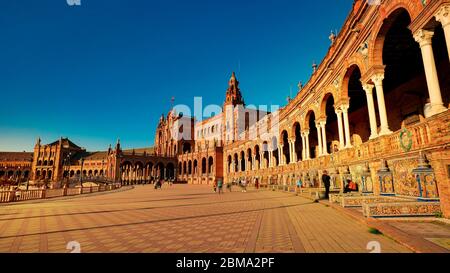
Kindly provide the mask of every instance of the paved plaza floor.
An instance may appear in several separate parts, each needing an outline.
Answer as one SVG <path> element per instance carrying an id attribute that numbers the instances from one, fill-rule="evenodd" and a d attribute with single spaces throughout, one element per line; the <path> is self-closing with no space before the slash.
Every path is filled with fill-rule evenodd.
<path id="1" fill-rule="evenodd" d="M 11 204 L 0 206 L 0 252 L 70 252 L 67 248 L 67 244 L 72 241 L 79 242 L 82 252 L 161 252 L 166 253 L 185 252 L 280 253 L 304 252 L 309 253 L 336 253 L 349 252 L 368 253 L 367 246 L 372 241 L 379 242 L 382 252 L 411 252 L 407 248 L 387 237 L 370 233 L 367 226 L 349 216 L 323 204 L 316 203 L 290 193 L 251 190 L 246 193 L 238 191 L 221 195 L 213 193 L 211 186 L 183 185 L 166 186 L 161 190 L 154 190 L 152 186 L 144 186 L 140 185 L 125 191 L 66 199 L 50 200 Z"/>

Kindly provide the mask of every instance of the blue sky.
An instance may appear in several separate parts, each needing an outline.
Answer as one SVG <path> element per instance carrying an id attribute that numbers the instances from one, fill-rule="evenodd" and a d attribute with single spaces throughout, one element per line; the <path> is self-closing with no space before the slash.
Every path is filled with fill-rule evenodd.
<path id="1" fill-rule="evenodd" d="M 104 150 L 119 137 L 125 147 L 147 147 L 153 144 L 154 134 L 160 115 L 170 109 L 172 95 L 176 98 L 175 104 L 193 104 L 194 96 L 203 96 L 203 104 L 222 104 L 231 72 L 236 71 L 247 104 L 272 104 L 285 105 L 292 86 L 294 96 L 299 79 L 306 83 L 311 73 L 313 60 L 320 63 L 331 43 L 328 39 L 331 29 L 340 29 L 351 8 L 353 1 L 320 0 L 314 1 L 288 0 L 81 0 L 81 6 L 68 6 L 65 0 L 15 0 L 2 2 L 0 10 L 0 105 L 0 151 L 30 151 L 39 135 L 45 143 L 56 140 L 61 136 L 70 138 L 76 143 L 90 150 Z"/>

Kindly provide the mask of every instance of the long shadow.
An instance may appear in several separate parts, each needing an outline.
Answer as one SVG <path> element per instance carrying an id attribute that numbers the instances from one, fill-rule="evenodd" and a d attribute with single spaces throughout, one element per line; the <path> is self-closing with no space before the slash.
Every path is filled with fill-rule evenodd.
<path id="1" fill-rule="evenodd" d="M 270 208 L 266 208 L 246 210 L 241 211 L 237 212 L 217 213 L 213 213 L 205 215 L 179 217 L 168 219 L 155 220 L 135 222 L 133 223 L 118 224 L 93 227 L 80 228 L 76 228 L 58 231 L 40 232 L 8 236 L 0 236 L 0 239 L 14 238 L 21 237 L 41 235 L 45 234 L 46 235 L 60 233 L 66 233 L 70 232 L 91 230 L 98 229 L 110 228 L 119 227 L 123 227 L 135 225 L 139 225 L 157 223 L 168 222 L 173 221 L 188 220 L 206 218 L 210 217 L 223 216 L 246 213 L 256 212 L 260 211 L 273 210 L 287 208 L 303 206 L 307 205 L 316 204 L 315 202 L 309 202 L 307 203 L 291 205 L 284 205 Z"/>
<path id="2" fill-rule="evenodd" d="M 276 197 L 261 199 L 262 198 L 249 199 L 237 200 L 227 201 L 211 202 L 203 203 L 185 204 L 166 206 L 149 207 L 129 209 L 106 210 L 98 211 L 82 212 L 70 213 L 58 214 L 44 215 L 24 217 L 8 218 L 4 219 L 0 219 L 0 222 L 4 221 L 15 220 L 31 219 L 36 218 L 43 218 L 61 216 L 69 216 L 80 215 L 93 214 L 112 213 L 116 212 L 137 211 L 150 210 L 157 209 L 178 208 L 182 207 L 201 206 L 219 204 L 229 203 L 246 202 L 258 200 L 270 200 L 275 199 L 286 198 L 286 195 L 281 197 Z M 290 197 L 295 197 L 294 195 Z"/>

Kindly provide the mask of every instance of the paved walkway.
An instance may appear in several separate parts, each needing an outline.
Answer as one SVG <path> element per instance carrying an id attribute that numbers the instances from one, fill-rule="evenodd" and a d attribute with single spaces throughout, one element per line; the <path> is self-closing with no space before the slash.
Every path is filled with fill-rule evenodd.
<path id="1" fill-rule="evenodd" d="M 75 241 L 80 242 L 81 252 L 229 252 L 237 253 L 270 252 L 354 252 L 368 253 L 367 244 L 372 241 L 380 242 L 382 252 L 409 252 L 407 248 L 382 235 L 370 234 L 366 226 L 353 218 L 332 208 L 291 194 L 268 191 L 255 191 L 226 193 L 220 196 L 213 193 L 209 186 L 176 185 L 170 188 L 166 186 L 160 191 L 156 191 L 150 186 L 136 186 L 133 190 L 73 199 L 48 200 L 47 202 L 18 204 L 0 207 L 0 252 L 71 252 L 65 248 L 68 242 Z"/>

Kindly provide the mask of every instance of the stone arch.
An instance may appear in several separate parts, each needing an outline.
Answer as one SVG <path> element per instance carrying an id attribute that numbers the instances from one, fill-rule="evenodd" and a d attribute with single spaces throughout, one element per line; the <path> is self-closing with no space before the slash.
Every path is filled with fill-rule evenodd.
<path id="1" fill-rule="evenodd" d="M 194 159 L 193 164 L 193 174 L 197 175 L 198 173 L 198 163 L 197 159 Z"/>
<path id="2" fill-rule="evenodd" d="M 255 161 L 254 163 L 256 167 L 255 170 L 258 170 L 260 165 L 261 160 L 260 155 L 260 147 L 258 144 L 254 146 L 253 152 L 255 156 Z"/>
<path id="3" fill-rule="evenodd" d="M 320 106 L 320 116 L 321 118 L 325 118 L 327 117 L 326 112 L 326 105 L 329 98 L 332 97 L 335 102 L 337 101 L 335 95 L 331 92 L 326 92 L 322 98 Z"/>
<path id="4" fill-rule="evenodd" d="M 251 148 L 247 148 L 246 157 L 248 161 L 248 168 L 249 170 L 253 170 L 253 163 L 252 154 L 252 150 Z"/>
<path id="5" fill-rule="evenodd" d="M 246 158 L 244 150 L 243 149 L 240 153 L 240 157 L 239 155 L 240 161 L 240 167 L 241 171 L 246 171 L 246 166 L 245 161 L 246 163 Z"/>
<path id="6" fill-rule="evenodd" d="M 214 160 L 212 156 L 210 156 L 208 160 L 208 173 L 210 174 L 214 173 Z"/>
<path id="7" fill-rule="evenodd" d="M 368 65 L 366 61 L 364 61 L 364 57 L 362 56 L 360 52 L 356 52 L 349 58 L 344 61 L 344 67 L 348 68 L 347 69 L 353 66 L 358 66 L 361 71 L 362 74 L 365 74 L 368 70 Z M 345 78 L 347 71 L 345 71 L 343 77 L 341 78 Z M 344 86 L 344 82 L 342 82 L 342 86 L 340 87 Z M 335 97 L 334 99 L 339 99 L 339 97 Z"/>
<path id="8" fill-rule="evenodd" d="M 227 169 L 228 173 L 232 173 L 231 172 L 232 156 L 230 155 L 228 155 L 227 160 Z"/>
<path id="9" fill-rule="evenodd" d="M 239 168 L 239 157 L 237 153 L 234 153 L 233 158 L 233 164 L 234 172 L 238 172 Z"/>
<path id="10" fill-rule="evenodd" d="M 287 130 L 283 130 L 281 133 L 280 138 L 281 144 L 283 145 L 282 154 L 284 157 L 283 163 L 284 162 L 287 164 L 289 164 L 291 155 L 290 154 L 290 149 L 289 144 L 290 146 L 289 139 L 289 135 Z"/>
<path id="11" fill-rule="evenodd" d="M 348 66 L 347 67 L 347 68 L 343 77 L 341 89 L 341 98 L 349 98 L 349 86 L 350 80 L 355 70 L 359 70 L 360 71 L 360 75 L 363 75 L 363 72 L 358 64 L 352 64 Z M 325 107 L 326 105 L 326 99 L 325 101 Z M 336 102 L 336 98 L 333 97 L 335 100 Z"/>
<path id="12" fill-rule="evenodd" d="M 169 162 L 166 166 L 166 171 L 165 178 L 168 179 L 174 179 L 175 177 L 175 165 L 171 162 Z"/>
<path id="13" fill-rule="evenodd" d="M 309 122 L 312 115 L 317 119 L 320 115 L 319 111 L 314 107 L 310 107 L 307 112 L 303 121 L 303 125 L 302 128 L 306 129 L 304 130 L 308 130 L 310 129 Z"/>
<path id="14" fill-rule="evenodd" d="M 383 65 L 383 58 L 382 56 L 385 37 L 393 22 L 393 20 L 389 20 L 390 17 L 401 10 L 405 10 L 409 15 L 412 21 L 419 15 L 423 8 L 422 0 L 394 0 L 396 1 L 391 1 L 379 7 L 379 15 L 377 20 L 372 29 L 373 36 L 371 38 L 369 42 L 369 67 Z"/>
<path id="15" fill-rule="evenodd" d="M 263 159 L 262 157 L 263 164 L 265 167 L 269 167 L 269 158 L 270 156 L 269 145 L 267 141 L 265 141 L 262 143 Z"/>
<path id="16" fill-rule="evenodd" d="M 202 158 L 201 172 L 202 174 L 206 174 L 207 172 L 207 162 L 206 158 Z"/>
<path id="17" fill-rule="evenodd" d="M 293 124 L 292 129 L 292 136 L 294 140 L 294 151 L 295 156 L 294 160 L 299 161 L 302 159 L 302 151 L 304 147 L 303 148 L 302 135 L 302 128 L 300 124 L 301 123 L 297 121 Z"/>

